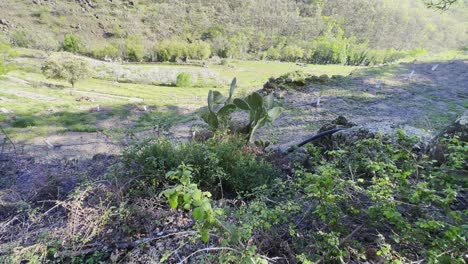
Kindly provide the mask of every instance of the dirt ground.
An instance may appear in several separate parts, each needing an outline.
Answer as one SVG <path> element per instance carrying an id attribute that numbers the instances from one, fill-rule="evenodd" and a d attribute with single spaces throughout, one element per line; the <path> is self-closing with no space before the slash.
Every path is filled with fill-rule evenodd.
<path id="1" fill-rule="evenodd" d="M 385 66 L 381 69 L 371 68 L 363 72 L 356 72 L 344 80 L 337 81 L 324 85 L 310 85 L 302 92 L 285 92 L 283 105 L 288 109 L 275 123 L 272 127 L 262 128 L 259 132 L 261 139 L 273 141 L 277 146 L 291 146 L 301 141 L 315 132 L 325 123 L 333 120 L 340 115 L 344 116 L 350 121 L 359 125 L 363 125 L 371 123 L 386 125 L 391 124 L 393 128 L 419 129 L 431 134 L 435 134 L 451 122 L 468 107 L 468 61 L 455 60 L 449 62 L 413 63 Z M 320 95 L 320 103 L 317 107 L 317 100 Z"/>

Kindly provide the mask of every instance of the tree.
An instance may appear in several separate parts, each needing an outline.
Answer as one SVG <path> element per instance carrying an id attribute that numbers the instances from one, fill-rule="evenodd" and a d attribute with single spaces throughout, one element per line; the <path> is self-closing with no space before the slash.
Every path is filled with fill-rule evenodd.
<path id="1" fill-rule="evenodd" d="M 83 59 L 76 57 L 66 53 L 58 53 L 51 56 L 47 59 L 42 67 L 43 74 L 48 78 L 59 79 L 65 80 L 71 84 L 74 89 L 76 82 L 88 78 L 92 76 L 92 71 L 87 61 Z"/>
<path id="2" fill-rule="evenodd" d="M 126 58 L 131 61 L 139 61 L 143 58 L 144 54 L 144 45 L 142 40 L 140 36 L 136 35 L 131 35 L 130 37 L 129 35 L 125 42 L 125 48 Z"/>

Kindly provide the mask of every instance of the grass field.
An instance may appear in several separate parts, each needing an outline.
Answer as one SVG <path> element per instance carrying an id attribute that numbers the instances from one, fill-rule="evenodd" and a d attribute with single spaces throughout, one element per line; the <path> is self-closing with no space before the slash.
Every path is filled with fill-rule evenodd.
<path id="1" fill-rule="evenodd" d="M 104 78 L 96 78 L 80 81 L 72 92 L 71 85 L 63 81 L 44 78 L 40 69 L 42 62 L 47 56 L 46 52 L 24 49 L 17 49 L 18 56 L 13 60 L 17 69 L 0 78 L 0 104 L 2 109 L 0 120 L 12 138 L 22 140 L 68 131 L 90 132 L 122 129 L 123 123 L 131 125 L 125 129 L 145 129 L 153 126 L 155 122 L 176 122 L 190 119 L 196 109 L 205 105 L 208 90 L 212 88 L 227 93 L 229 81 L 236 76 L 238 80 L 237 95 L 242 95 L 262 87 L 268 78 L 299 70 L 312 74 L 347 75 L 358 67 L 335 65 L 311 65 L 301 66 L 291 63 L 256 61 L 231 61 L 226 65 L 211 65 L 204 69 L 198 66 L 188 66 L 160 64 L 126 64 L 125 67 L 131 67 L 132 71 L 164 70 L 168 69 L 180 72 L 207 70 L 219 76 L 218 83 L 200 84 L 190 87 L 176 87 L 165 85 L 156 85 L 140 83 L 120 82 Z M 100 125 L 106 120 L 115 124 L 110 126 Z M 149 111 L 138 111 L 145 106 Z M 98 106 L 100 111 L 95 111 Z"/>
<path id="2" fill-rule="evenodd" d="M 231 79 L 237 76 L 238 82 L 237 95 L 241 96 L 261 88 L 269 77 L 276 77 L 291 71 L 300 71 L 316 75 L 349 75 L 352 71 L 354 76 L 372 76 L 382 78 L 394 74 L 397 64 L 384 67 L 360 67 L 336 65 L 302 65 L 291 63 L 264 61 L 230 61 L 225 65 L 210 65 L 206 67 L 170 64 L 119 64 L 95 61 L 91 61 L 102 74 L 96 78 L 80 81 L 72 92 L 70 84 L 59 80 L 47 79 L 41 72 L 41 64 L 49 54 L 42 51 L 26 49 L 16 49 L 17 56 L 14 60 L 15 70 L 0 78 L 0 122 L 12 138 L 19 141 L 68 131 L 81 132 L 107 132 L 127 130 L 137 131 L 147 129 L 157 125 L 168 126 L 178 122 L 194 119 L 195 111 L 206 104 L 206 96 L 210 88 L 226 93 Z M 190 87 L 177 87 L 168 85 L 178 72 L 189 72 L 209 78 Z M 436 60 L 464 59 L 468 57 L 466 53 L 454 52 L 447 52 L 417 59 L 422 62 Z M 112 77 L 119 70 L 136 75 L 133 80 Z M 153 74 L 168 83 L 152 82 Z M 345 90 L 339 92 L 353 93 Z M 138 74 L 145 75 L 141 78 Z"/>

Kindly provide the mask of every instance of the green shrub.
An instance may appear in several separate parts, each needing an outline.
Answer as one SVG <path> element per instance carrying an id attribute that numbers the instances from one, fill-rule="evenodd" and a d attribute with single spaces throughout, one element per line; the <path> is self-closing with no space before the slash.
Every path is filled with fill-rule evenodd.
<path id="1" fill-rule="evenodd" d="M 185 42 L 176 40 L 166 40 L 156 44 L 153 48 L 153 56 L 155 61 L 164 62 L 168 61 L 175 62 L 179 60 L 192 59 L 199 60 L 203 60 L 208 59 L 211 54 L 211 47 L 208 42 L 201 41 L 197 41 L 190 43 Z"/>
<path id="2" fill-rule="evenodd" d="M 128 165 L 137 165 L 139 173 L 143 175 L 146 181 L 154 185 L 158 185 L 165 181 L 165 173 L 178 167 L 181 163 L 190 164 L 193 168 L 193 177 L 195 182 L 199 184 L 204 189 L 209 190 L 216 194 L 220 194 L 221 191 L 232 193 L 250 192 L 255 188 L 261 186 L 270 182 L 278 173 L 272 165 L 263 159 L 257 157 L 252 153 L 247 152 L 244 148 L 245 142 L 242 138 L 234 137 L 229 137 L 221 140 L 211 139 L 204 143 L 184 143 L 176 145 L 166 140 L 161 139 L 150 144 L 146 143 L 136 146 L 125 154 L 124 157 Z"/>
<path id="3" fill-rule="evenodd" d="M 24 128 L 31 127 L 36 125 L 35 119 L 32 117 L 19 117 L 14 120 L 13 119 L 12 124 L 11 122 L 12 127 L 19 128 Z"/>
<path id="4" fill-rule="evenodd" d="M 266 52 L 266 57 L 270 60 L 278 60 L 282 57 L 281 56 L 280 50 L 274 47 L 270 47 Z"/>
<path id="5" fill-rule="evenodd" d="M 191 79 L 191 75 L 188 73 L 181 72 L 183 73 L 179 73 L 177 77 L 176 84 L 177 87 L 190 87 L 192 84 Z"/>
<path id="6" fill-rule="evenodd" d="M 200 60 L 204 60 L 208 59 L 211 54 L 211 48 L 209 44 L 205 42 L 201 41 L 196 41 L 188 45 L 188 57 L 191 59 Z"/>
<path id="7" fill-rule="evenodd" d="M 119 58 L 120 56 L 120 51 L 117 47 L 112 44 L 106 44 L 106 45 L 100 48 L 96 48 L 92 51 L 92 55 L 94 58 L 101 59 L 101 60 L 106 58 L 115 59 Z"/>
<path id="8" fill-rule="evenodd" d="M 144 55 L 144 45 L 142 40 L 140 36 L 136 35 L 131 35 L 130 37 L 129 35 L 125 42 L 125 57 L 130 61 L 132 61 L 137 62 L 142 60 Z"/>
<path id="9" fill-rule="evenodd" d="M 281 53 L 281 59 L 285 61 L 287 61 L 294 62 L 303 58 L 304 54 L 304 49 L 300 47 L 295 45 L 290 45 L 292 46 L 287 46 L 282 49 Z"/>
<path id="10" fill-rule="evenodd" d="M 78 37 L 72 34 L 66 34 L 62 45 L 63 50 L 69 52 L 73 53 L 77 53 L 80 51 L 81 47 L 81 42 Z"/>

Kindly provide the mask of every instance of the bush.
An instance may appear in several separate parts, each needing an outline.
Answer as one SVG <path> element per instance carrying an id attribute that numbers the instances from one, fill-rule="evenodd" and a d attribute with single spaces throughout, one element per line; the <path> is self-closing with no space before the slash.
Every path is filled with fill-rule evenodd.
<path id="1" fill-rule="evenodd" d="M 72 34 L 66 34 L 62 45 L 63 50 L 69 52 L 73 53 L 77 53 L 80 51 L 81 47 L 81 42 L 78 37 Z"/>
<path id="2" fill-rule="evenodd" d="M 208 43 L 201 41 L 196 41 L 192 43 L 189 43 L 176 40 L 167 40 L 156 44 L 153 48 L 153 56 L 155 61 L 164 62 L 168 61 L 173 62 L 180 60 L 191 59 L 199 60 L 203 60 L 208 59 L 211 54 L 211 47 Z"/>
<path id="3" fill-rule="evenodd" d="M 208 59 L 211 54 L 211 47 L 208 43 L 201 41 L 196 41 L 188 45 L 188 57 L 191 59 L 200 60 L 204 60 Z"/>
<path id="4" fill-rule="evenodd" d="M 287 61 L 294 62 L 303 58 L 304 54 L 304 49 L 298 46 L 293 45 L 291 46 L 287 46 L 282 49 L 281 59 L 285 61 Z"/>
<path id="5" fill-rule="evenodd" d="M 176 168 L 182 163 L 188 164 L 192 165 L 194 181 L 200 184 L 202 188 L 219 194 L 222 191 L 233 193 L 251 192 L 254 188 L 261 186 L 270 182 L 278 173 L 271 164 L 251 153 L 244 151 L 245 142 L 242 138 L 232 137 L 221 140 L 211 139 L 204 143 L 184 143 L 176 145 L 166 140 L 159 139 L 156 143 L 149 144 L 146 142 L 133 148 L 123 155 L 128 165 L 137 165 L 137 167 L 148 183 L 158 185 L 166 181 L 165 177 L 165 173 Z"/>
<path id="6" fill-rule="evenodd" d="M 125 56 L 129 61 L 133 61 L 137 62 L 141 61 L 144 55 L 144 45 L 142 40 L 140 36 L 136 35 L 131 35 L 126 39 L 125 46 Z"/>
<path id="7" fill-rule="evenodd" d="M 266 52 L 266 57 L 270 60 L 279 60 L 281 58 L 281 54 L 279 49 L 274 47 L 270 47 Z"/>
<path id="8" fill-rule="evenodd" d="M 176 82 L 176 86 L 179 87 L 190 87 L 191 85 L 191 75 L 188 73 L 183 73 L 185 72 L 178 74 Z"/>
<path id="9" fill-rule="evenodd" d="M 92 56 L 95 58 L 103 60 L 104 59 L 108 58 L 112 59 L 116 59 L 120 57 L 120 51 L 118 48 L 111 44 L 107 44 L 101 48 L 97 48 L 92 51 Z"/>

